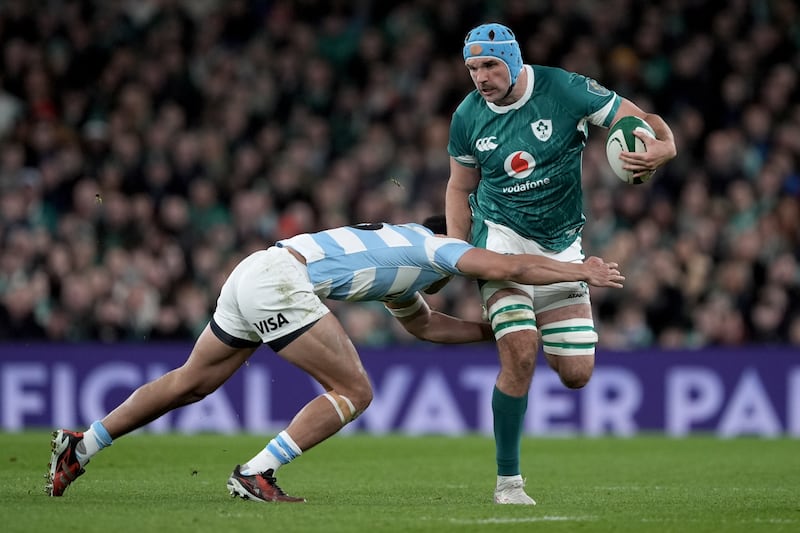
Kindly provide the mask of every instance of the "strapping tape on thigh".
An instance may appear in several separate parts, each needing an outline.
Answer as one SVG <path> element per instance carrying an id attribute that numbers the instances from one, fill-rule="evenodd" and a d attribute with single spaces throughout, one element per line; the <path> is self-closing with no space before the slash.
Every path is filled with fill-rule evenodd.
<path id="1" fill-rule="evenodd" d="M 499 338 L 508 333 L 515 331 L 536 329 L 536 322 L 531 300 L 527 296 L 516 294 L 511 294 L 502 297 L 489 306 L 488 311 L 489 318 L 496 338 Z"/>
<path id="2" fill-rule="evenodd" d="M 541 328 L 543 350 L 547 353 L 559 356 L 591 355 L 595 354 L 595 346 L 598 341 L 598 336 L 595 330 L 593 320 L 586 318 L 573 318 L 550 323 Z"/>

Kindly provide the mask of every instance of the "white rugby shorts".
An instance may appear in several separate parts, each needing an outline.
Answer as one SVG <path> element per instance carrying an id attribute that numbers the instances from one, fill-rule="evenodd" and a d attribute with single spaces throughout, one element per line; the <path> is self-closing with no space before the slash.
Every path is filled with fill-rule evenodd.
<path id="1" fill-rule="evenodd" d="M 273 246 L 253 253 L 240 262 L 231 273 L 223 285 L 211 323 L 211 327 L 218 338 L 227 344 L 235 347 L 254 346 L 265 342 L 275 351 L 280 350 L 305 331 L 330 311 L 314 292 L 305 265 L 293 257 L 286 248 Z"/>
<path id="2" fill-rule="evenodd" d="M 487 291 L 492 294 L 497 288 L 512 287 L 522 290 L 532 298 L 535 313 L 577 304 L 590 304 L 589 288 L 585 282 L 564 282 L 534 287 L 507 281 L 492 281 L 484 283 L 481 293 L 487 294 L 486 289 L 495 289 Z M 580 234 L 570 247 L 560 252 L 552 252 L 541 247 L 534 241 L 524 238 L 509 228 L 489 221 L 485 221 L 487 228 L 486 248 L 499 253 L 510 253 L 517 254 L 524 253 L 543 256 L 559 261 L 579 263 L 583 261 L 585 257 L 581 247 L 581 239 Z"/>

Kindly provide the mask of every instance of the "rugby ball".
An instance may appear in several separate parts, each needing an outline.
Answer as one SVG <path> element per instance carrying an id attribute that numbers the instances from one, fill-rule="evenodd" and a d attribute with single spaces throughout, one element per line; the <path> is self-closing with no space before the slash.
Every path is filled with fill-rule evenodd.
<path id="1" fill-rule="evenodd" d="M 620 179 L 630 184 L 642 184 L 649 180 L 653 173 L 634 178 L 632 172 L 623 168 L 623 161 L 618 157 L 622 151 L 632 152 L 645 152 L 646 148 L 643 142 L 632 133 L 637 130 L 642 131 L 655 139 L 655 134 L 651 126 L 642 119 L 635 116 L 624 116 L 611 126 L 606 141 L 606 153 L 608 162 L 615 175 Z"/>

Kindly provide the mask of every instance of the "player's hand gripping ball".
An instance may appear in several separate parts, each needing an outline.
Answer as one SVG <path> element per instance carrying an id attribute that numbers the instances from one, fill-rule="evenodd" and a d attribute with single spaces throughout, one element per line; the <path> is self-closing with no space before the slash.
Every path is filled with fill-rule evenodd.
<path id="1" fill-rule="evenodd" d="M 606 141 L 606 153 L 609 164 L 617 177 L 630 184 L 643 184 L 651 178 L 652 172 L 643 176 L 633 177 L 634 172 L 623 168 L 624 162 L 618 157 L 622 151 L 634 152 L 646 152 L 646 146 L 640 139 L 633 135 L 634 131 L 639 130 L 655 139 L 655 134 L 651 126 L 641 118 L 634 116 L 625 116 L 620 119 L 610 128 Z"/>

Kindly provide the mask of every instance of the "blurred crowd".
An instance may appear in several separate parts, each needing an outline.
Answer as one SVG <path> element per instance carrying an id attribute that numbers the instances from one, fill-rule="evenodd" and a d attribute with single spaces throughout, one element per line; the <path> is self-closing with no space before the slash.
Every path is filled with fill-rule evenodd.
<path id="1" fill-rule="evenodd" d="M 413 0 L 393 2 L 302 0 L 5 0 L 0 3 L 0 340 L 103 341 L 191 340 L 206 326 L 225 275 L 245 254 L 297 233 L 364 221 L 409 222 L 443 211 L 449 160 L 446 148 L 450 115 L 472 86 L 460 54 L 465 31 L 484 21 L 502 21 L 516 32 L 526 63 L 554 65 L 590 76 L 666 119 L 675 133 L 679 154 L 646 185 L 630 186 L 614 177 L 605 159 L 603 130 L 592 129 L 584 157 L 586 226 L 583 243 L 586 253 L 619 262 L 627 278 L 626 289 L 592 291 L 601 347 L 623 350 L 776 343 L 800 346 L 800 8 L 794 0 L 726 1 L 566 0 Z M 357 344 L 374 346 L 413 342 L 379 304 L 330 304 Z M 435 308 L 477 319 L 482 312 L 475 281 L 457 280 L 429 301 Z"/>

